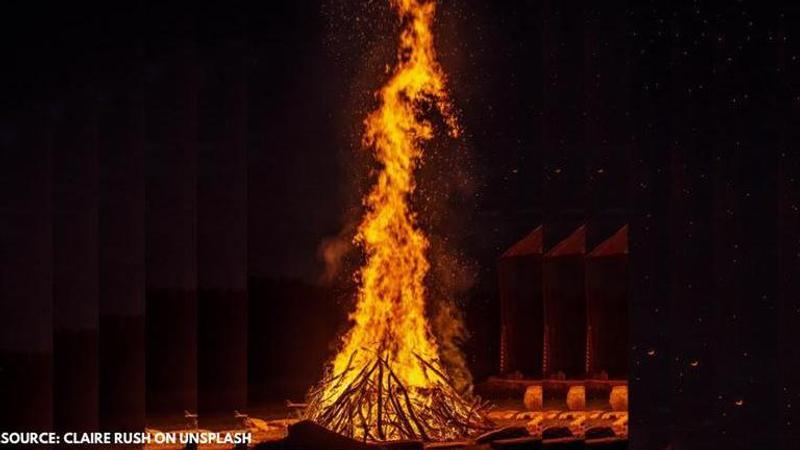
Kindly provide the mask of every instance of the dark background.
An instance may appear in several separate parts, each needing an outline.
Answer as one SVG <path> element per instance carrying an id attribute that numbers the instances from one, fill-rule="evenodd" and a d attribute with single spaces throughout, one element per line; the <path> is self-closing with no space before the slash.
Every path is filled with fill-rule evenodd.
<path id="1" fill-rule="evenodd" d="M 0 99 L 0 266 L 0 429 L 141 429 L 146 417 L 179 418 L 184 409 L 199 410 L 203 417 L 300 397 L 317 376 L 343 323 L 353 283 L 346 270 L 325 281 L 321 243 L 344 237 L 358 214 L 358 197 L 368 179 L 368 156 L 358 149 L 361 122 L 394 56 L 395 20 L 384 2 L 72 2 L 27 1 L 4 4 L 0 27 L 1 92 Z M 800 439 L 800 338 L 800 194 L 798 6 L 751 1 L 712 2 L 442 1 L 436 27 L 439 51 L 466 134 L 453 161 L 438 152 L 422 170 L 420 189 L 439 199 L 437 212 L 457 211 L 435 225 L 457 253 L 466 280 L 457 288 L 471 336 L 463 346 L 477 381 L 497 371 L 499 319 L 495 267 L 500 252 L 542 222 L 547 247 L 587 222 L 590 248 L 623 223 L 631 223 L 631 444 L 636 448 L 796 448 Z"/>

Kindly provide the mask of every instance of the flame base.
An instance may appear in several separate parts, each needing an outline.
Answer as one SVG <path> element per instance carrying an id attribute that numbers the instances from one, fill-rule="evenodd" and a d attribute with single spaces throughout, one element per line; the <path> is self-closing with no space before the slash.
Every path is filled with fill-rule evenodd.
<path id="1" fill-rule="evenodd" d="M 459 394 L 436 364 L 419 358 L 420 362 L 430 374 L 430 382 L 423 388 L 404 385 L 387 361 L 376 357 L 372 363 L 364 366 L 355 377 L 347 377 L 350 383 L 343 387 L 346 374 L 356 369 L 350 366 L 345 372 L 325 379 L 310 395 L 311 400 L 306 409 L 306 417 L 335 432 L 360 440 L 381 441 L 407 439 L 418 439 L 428 441 L 445 441 L 472 436 L 493 428 L 493 423 L 484 417 L 488 405 L 476 397 Z M 322 392 L 330 391 L 341 393 L 334 399 L 325 398 Z"/>

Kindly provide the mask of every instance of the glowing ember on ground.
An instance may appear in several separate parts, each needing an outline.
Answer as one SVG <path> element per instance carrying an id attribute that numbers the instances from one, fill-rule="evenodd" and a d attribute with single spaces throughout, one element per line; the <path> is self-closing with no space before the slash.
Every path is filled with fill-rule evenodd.
<path id="1" fill-rule="evenodd" d="M 354 326 L 343 338 L 342 346 L 322 380 L 309 394 L 306 417 L 344 435 L 375 440 L 418 438 L 429 440 L 447 440 L 478 433 L 492 425 L 483 415 L 484 405 L 478 400 L 454 388 L 441 362 L 439 347 L 432 335 L 425 315 L 426 293 L 424 280 L 430 266 L 425 254 L 429 244 L 425 234 L 417 227 L 409 198 L 415 188 L 414 172 L 423 153 L 422 143 L 434 137 L 435 126 L 422 115 L 433 108 L 441 114 L 452 136 L 459 135 L 445 89 L 445 76 L 436 59 L 431 28 L 435 12 L 435 2 L 418 0 L 391 0 L 402 22 L 397 64 L 390 79 L 377 94 L 381 105 L 366 118 L 364 144 L 372 149 L 381 167 L 375 185 L 365 199 L 366 210 L 355 240 L 365 251 L 366 261 L 359 274 L 360 287 L 355 310 L 351 315 Z"/>

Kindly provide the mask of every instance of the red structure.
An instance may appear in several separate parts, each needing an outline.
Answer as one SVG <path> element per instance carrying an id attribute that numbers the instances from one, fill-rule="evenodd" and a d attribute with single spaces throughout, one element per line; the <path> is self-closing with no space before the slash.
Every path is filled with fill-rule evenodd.
<path id="1" fill-rule="evenodd" d="M 543 372 L 546 378 L 558 378 L 562 374 L 569 379 L 581 379 L 586 375 L 585 357 L 586 341 L 586 303 L 584 283 L 584 258 L 586 246 L 586 226 L 582 226 L 544 255 L 542 270 L 543 278 L 544 331 Z"/>
<path id="2" fill-rule="evenodd" d="M 628 376 L 629 291 L 628 228 L 626 224 L 588 253 L 586 226 L 581 226 L 547 252 L 543 248 L 543 226 L 536 228 L 502 254 L 498 262 L 501 317 L 500 374 L 505 378 L 582 380 L 587 379 L 625 380 Z"/>
<path id="3" fill-rule="evenodd" d="M 543 374 L 541 353 L 544 333 L 542 312 L 543 308 L 542 297 L 542 275 L 543 229 L 539 226 L 501 255 L 498 264 L 501 310 L 501 340 L 500 373 L 506 375 L 517 374 L 526 377 L 540 378 Z"/>
<path id="4" fill-rule="evenodd" d="M 628 374 L 628 334 L 629 330 L 628 315 L 629 276 L 628 261 L 628 226 L 626 225 L 605 241 L 600 244 L 587 255 L 585 269 L 587 309 L 587 326 L 588 338 L 586 363 L 588 375 L 596 379 L 601 373 L 615 379 L 625 379 Z"/>

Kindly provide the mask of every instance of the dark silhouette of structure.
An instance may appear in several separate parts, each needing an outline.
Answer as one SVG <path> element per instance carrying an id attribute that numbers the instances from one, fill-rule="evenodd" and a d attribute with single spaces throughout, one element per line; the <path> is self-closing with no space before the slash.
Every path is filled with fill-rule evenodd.
<path id="1" fill-rule="evenodd" d="M 543 345 L 544 332 L 542 312 L 543 308 L 542 289 L 542 245 L 543 234 L 541 225 L 503 253 L 498 262 L 499 290 L 501 313 L 501 347 L 500 374 L 509 375 L 518 374 L 525 377 L 538 378 L 542 377 L 542 364 L 541 349 Z"/>
<path id="2" fill-rule="evenodd" d="M 628 338 L 629 296 L 628 229 L 627 224 L 586 254 L 586 226 L 581 226 L 543 255 L 543 226 L 538 227 L 503 253 L 498 262 L 501 328 L 500 341 L 500 372 L 503 376 L 533 379 L 565 377 L 569 379 L 593 378 L 627 380 L 629 355 Z"/>

